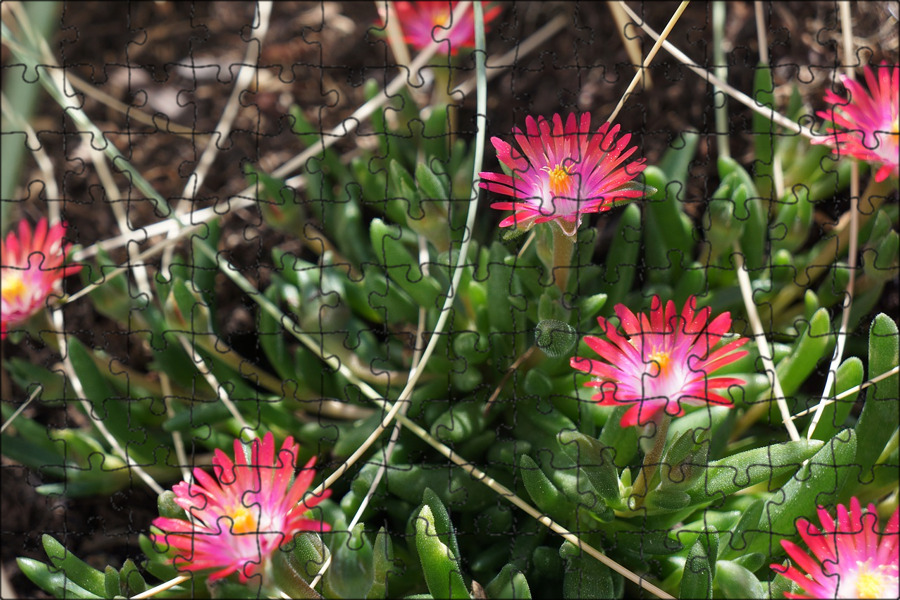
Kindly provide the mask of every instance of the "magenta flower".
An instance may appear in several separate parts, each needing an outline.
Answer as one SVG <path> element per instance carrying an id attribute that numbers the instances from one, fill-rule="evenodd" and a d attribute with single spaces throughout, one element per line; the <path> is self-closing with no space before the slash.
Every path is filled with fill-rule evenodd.
<path id="1" fill-rule="evenodd" d="M 868 94 L 859 83 L 845 76 L 841 76 L 841 81 L 851 96 L 848 100 L 828 90 L 825 95 L 825 101 L 833 105 L 830 109 L 818 112 L 818 116 L 833 122 L 845 130 L 828 129 L 830 136 L 812 143 L 836 145 L 836 151 L 879 166 L 875 176 L 877 182 L 884 181 L 890 175 L 897 177 L 900 172 L 900 69 L 882 63 L 877 77 L 867 65 L 865 72 L 865 79 L 869 90 Z"/>
<path id="2" fill-rule="evenodd" d="M 60 293 L 62 278 L 81 270 L 79 265 L 63 265 L 69 245 L 63 243 L 66 227 L 64 223 L 48 227 L 47 219 L 41 218 L 33 232 L 26 220 L 18 222 L 18 233 L 10 231 L 0 247 L 0 268 L 2 272 L 2 291 L 0 295 L 0 338 L 5 338 L 10 325 L 20 324 L 44 307 L 50 294 Z"/>
<path id="3" fill-rule="evenodd" d="M 805 519 L 797 519 L 798 532 L 813 556 L 791 541 L 781 540 L 782 546 L 797 567 L 772 564 L 771 568 L 797 584 L 807 595 L 787 593 L 787 598 L 900 598 L 900 579 L 898 575 L 898 524 L 900 510 L 895 510 L 879 537 L 876 531 L 878 519 L 874 505 L 869 504 L 867 513 L 862 513 L 859 501 L 854 496 L 851 500 L 849 513 L 844 504 L 837 507 L 837 526 L 825 507 L 818 507 L 818 514 L 822 527 L 821 531 Z"/>
<path id="4" fill-rule="evenodd" d="M 191 521 L 161 517 L 154 520 L 152 524 L 163 532 L 150 534 L 154 542 L 179 551 L 172 560 L 177 568 L 192 571 L 218 569 L 208 576 L 210 580 L 220 579 L 237 571 L 241 582 L 259 571 L 269 556 L 284 543 L 291 540 L 295 533 L 303 531 L 329 532 L 330 526 L 326 523 L 305 517 L 308 511 L 329 495 L 330 490 L 317 497 L 301 502 L 316 473 L 313 469 L 315 458 L 311 459 L 291 483 L 299 450 L 292 437 L 287 437 L 276 456 L 274 438 L 270 432 L 261 440 L 252 441 L 249 462 L 239 439 L 234 442 L 235 464 L 218 448 L 212 461 L 215 479 L 199 468 L 193 470 L 195 483 L 181 482 L 173 488 L 176 503 L 186 511 Z"/>
<path id="5" fill-rule="evenodd" d="M 709 322 L 710 308 L 696 310 L 696 299 L 690 296 L 679 317 L 671 300 L 663 307 L 659 298 L 654 296 L 649 317 L 642 314 L 639 318 L 621 303 L 614 309 L 620 320 L 624 336 L 604 318 L 598 316 L 598 322 L 605 331 L 607 340 L 591 336 L 585 337 L 585 341 L 605 362 L 574 356 L 570 362 L 571 367 L 590 374 L 595 378 L 584 385 L 601 389 L 593 398 L 601 405 L 632 405 L 620 421 L 622 426 L 643 425 L 656 419 L 662 411 L 671 416 L 684 415 L 683 403 L 690 405 L 714 404 L 732 406 L 732 401 L 711 391 L 745 384 L 744 380 L 728 377 L 709 377 L 718 369 L 746 355 L 746 351 L 735 351 L 748 340 L 741 337 L 713 350 L 731 326 L 730 313 L 724 313 Z"/>
<path id="6" fill-rule="evenodd" d="M 466 11 L 461 18 L 461 22 L 455 25 L 448 34 L 452 21 L 452 14 L 459 1 L 395 1 L 394 5 L 404 36 L 404 41 L 419 51 L 435 41 L 449 43 L 449 53 L 456 56 L 461 48 L 474 48 L 474 18 L 472 9 Z M 502 7 L 497 6 L 484 12 L 485 26 L 501 12 Z M 444 43 L 439 48 L 446 54 L 448 44 Z M 385 18 L 382 14 L 382 26 Z"/>
<path id="7" fill-rule="evenodd" d="M 526 134 L 516 127 L 514 133 L 521 153 L 497 137 L 491 139 L 500 161 L 511 171 L 511 175 L 487 172 L 480 172 L 481 188 L 512 197 L 515 201 L 494 203 L 490 207 L 501 210 L 513 210 L 514 214 L 500 222 L 501 227 L 514 226 L 525 229 L 542 222 L 555 221 L 568 236 L 574 235 L 584 214 L 608 211 L 614 205 L 645 195 L 649 189 L 634 180 L 646 167 L 646 159 L 624 162 L 636 151 L 636 147 L 628 147 L 631 135 L 625 134 L 618 138 L 619 126 L 605 122 L 591 135 L 589 113 L 583 113 L 578 117 L 573 113 L 567 117 L 564 128 L 560 114 L 553 115 L 552 124 L 542 117 L 536 121 L 530 116 L 526 118 Z"/>

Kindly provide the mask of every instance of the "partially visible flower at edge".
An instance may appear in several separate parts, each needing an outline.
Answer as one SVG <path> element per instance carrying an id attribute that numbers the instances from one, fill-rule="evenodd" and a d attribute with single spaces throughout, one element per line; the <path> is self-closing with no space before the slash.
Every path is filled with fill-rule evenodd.
<path id="1" fill-rule="evenodd" d="M 291 436 L 287 438 L 276 455 L 273 435 L 269 432 L 262 439 L 252 441 L 249 463 L 240 440 L 234 442 L 235 463 L 220 450 L 216 450 L 212 461 L 215 479 L 197 467 L 193 472 L 195 483 L 182 482 L 174 486 L 175 502 L 188 513 L 194 523 L 184 520 L 160 517 L 152 522 L 163 533 L 151 533 L 154 543 L 179 550 L 172 559 L 176 568 L 191 571 L 218 569 L 209 576 L 209 580 L 221 579 L 237 571 L 241 583 L 260 570 L 270 555 L 299 531 L 325 532 L 331 530 L 329 524 L 305 517 L 308 511 L 330 495 L 330 490 L 300 504 L 315 475 L 313 456 L 293 482 L 295 461 L 300 449 Z"/>
<path id="2" fill-rule="evenodd" d="M 632 134 L 619 135 L 620 127 L 605 121 L 592 135 L 590 131 L 590 114 L 584 113 L 578 116 L 571 112 L 564 125 L 560 114 L 553 114 L 552 125 L 542 116 L 536 120 L 529 115 L 526 119 L 526 133 L 515 127 L 513 132 L 521 152 L 497 137 L 491 139 L 499 160 L 511 171 L 511 175 L 488 172 L 479 173 L 481 187 L 513 198 L 514 202 L 496 202 L 490 207 L 501 210 L 513 210 L 514 214 L 501 221 L 500 227 L 515 226 L 522 229 L 529 229 L 536 224 L 554 220 L 566 235 L 574 236 L 585 214 L 607 211 L 615 205 L 646 195 L 651 189 L 634 180 L 646 167 L 646 158 L 625 162 L 636 150 L 636 146 L 628 147 Z"/>
<path id="3" fill-rule="evenodd" d="M 808 596 L 787 592 L 787 598 L 900 598 L 900 579 L 898 575 L 898 522 L 900 518 L 900 509 L 895 510 L 879 537 L 876 529 L 878 518 L 873 504 L 869 504 L 867 513 L 862 513 L 858 498 L 852 497 L 849 510 L 843 505 L 837 506 L 837 524 L 825 508 L 819 506 L 818 513 L 822 531 L 805 519 L 798 519 L 796 523 L 799 534 L 812 556 L 795 543 L 788 540 L 781 540 L 782 546 L 796 566 L 771 565 L 772 569 L 796 583 Z"/>
<path id="4" fill-rule="evenodd" d="M 606 319 L 598 316 L 598 322 L 606 335 L 607 340 L 587 335 L 584 342 L 606 362 L 580 357 L 572 357 L 570 366 L 595 377 L 584 386 L 600 388 L 593 399 L 606 406 L 632 405 L 621 418 L 621 426 L 643 425 L 661 416 L 661 411 L 675 418 L 684 414 L 682 403 L 690 405 L 714 404 L 732 407 L 732 402 L 712 390 L 744 385 L 745 380 L 729 377 L 709 377 L 718 369 L 737 360 L 747 354 L 746 350 L 736 351 L 748 338 L 734 339 L 718 349 L 712 350 L 732 326 L 730 313 L 724 313 L 709 321 L 711 310 L 707 307 L 696 311 L 696 297 L 689 297 L 679 317 L 671 300 L 664 306 L 657 296 L 652 299 L 650 315 L 637 315 L 620 303 L 614 309 L 620 320 L 624 336 Z"/>
<path id="5" fill-rule="evenodd" d="M 10 326 L 22 323 L 45 306 L 49 295 L 60 292 L 60 283 L 63 278 L 79 271 L 81 267 L 77 265 L 63 265 L 70 245 L 63 243 L 67 225 L 61 222 L 49 228 L 47 218 L 41 218 L 33 231 L 25 218 L 19 221 L 17 229 L 9 232 L 0 246 L 0 269 L 2 273 L 2 290 L 0 294 L 0 338 L 5 338 Z"/>
<path id="6" fill-rule="evenodd" d="M 851 96 L 848 100 L 828 89 L 824 100 L 834 106 L 816 114 L 820 117 L 833 122 L 845 130 L 828 129 L 829 136 L 812 141 L 816 144 L 828 144 L 836 146 L 835 151 L 869 162 L 878 167 L 874 177 L 878 183 L 892 175 L 896 178 L 900 173 L 900 68 L 883 63 L 878 69 L 877 79 L 869 65 L 865 69 L 864 75 L 869 92 L 859 83 L 842 74 L 841 81 Z"/>
<path id="7" fill-rule="evenodd" d="M 394 5 L 404 37 L 404 42 L 419 50 L 423 49 L 434 41 L 449 42 L 450 55 L 457 55 L 460 49 L 475 47 L 474 13 L 471 9 L 466 11 L 457 25 L 447 34 L 452 22 L 452 13 L 460 2 L 455 1 L 394 1 Z M 502 6 L 495 6 L 484 12 L 484 20 L 486 28 L 488 23 L 498 16 L 502 9 Z M 443 43 L 439 47 L 439 51 L 445 53 L 447 44 Z M 380 15 L 382 27 L 385 21 L 384 14 Z"/>

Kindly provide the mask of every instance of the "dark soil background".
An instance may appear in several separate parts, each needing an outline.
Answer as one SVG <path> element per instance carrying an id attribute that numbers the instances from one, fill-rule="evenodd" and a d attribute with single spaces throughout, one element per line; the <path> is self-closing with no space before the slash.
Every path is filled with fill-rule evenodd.
<path id="1" fill-rule="evenodd" d="M 253 3 L 83 2 L 63 4 L 57 33 L 50 45 L 67 71 L 148 114 L 160 113 L 205 137 L 215 129 L 252 32 Z M 378 29 L 376 7 L 373 2 L 277 2 L 262 52 L 260 78 L 254 90 L 244 94 L 234 127 L 195 202 L 195 207 L 215 206 L 245 187 L 242 167 L 246 161 L 270 171 L 301 150 L 289 127 L 288 107 L 298 103 L 310 120 L 329 130 L 363 103 L 363 83 L 371 77 L 383 85 L 398 73 L 393 56 Z M 507 136 L 514 124 L 522 127 L 526 116 L 589 110 L 597 127 L 614 108 L 634 72 L 608 8 L 600 2 L 508 2 L 488 33 L 488 56 L 504 54 L 560 12 L 569 16 L 569 26 L 493 81 L 489 87 L 489 135 Z M 14 558 L 25 556 L 47 561 L 39 539 L 46 532 L 97 568 L 120 567 L 126 558 L 140 559 L 137 537 L 157 514 L 155 496 L 140 485 L 106 498 L 74 499 L 41 496 L 34 491 L 42 476 L 3 459 L 0 558 L 16 592 L 26 597 L 43 595 L 18 570 Z M 702 134 L 686 196 L 696 215 L 718 182 L 715 165 L 714 106 L 711 87 L 661 50 L 650 69 L 652 88 L 635 92 L 617 119 L 652 165 L 685 129 Z M 776 99 L 785 100 L 793 81 L 799 82 L 813 107 L 820 110 L 823 89 L 832 83 L 840 36 L 835 2 L 766 2 L 765 8 L 770 60 L 776 67 Z M 44 94 L 33 124 L 55 165 L 71 242 L 86 246 L 119 234 L 110 206 L 71 120 Z M 139 123 L 86 96 L 83 108 L 163 196 L 176 203 L 205 145 Z M 241 210 L 223 217 L 223 248 L 251 280 L 265 280 L 271 247 L 289 242 L 286 236 L 263 227 L 256 211 Z M 759 53 L 752 2 L 729 2 L 726 36 L 730 83 L 749 94 Z M 66 308 L 67 321 L 86 344 L 102 347 L 132 368 L 141 369 L 149 359 L 139 342 L 81 302 Z M 890 27 L 889 2 L 853 3 L 855 41 L 861 63 L 896 60 L 897 32 Z M 711 3 L 692 3 L 668 39 L 707 69 L 713 66 Z M 255 354 L 253 307 L 223 280 L 219 289 L 219 322 L 229 342 L 248 357 Z M 751 150 L 749 110 L 729 99 L 732 155 L 747 165 Z M 28 158 L 16 212 L 34 222 L 45 210 L 45 198 L 35 199 L 41 174 Z M 53 364 L 59 358 L 34 340 L 14 346 L 4 341 L 3 357 L 20 356 L 40 364 Z M 677 3 L 631 4 L 658 32 L 665 26 Z M 134 198 L 125 205 L 137 226 L 158 220 L 146 201 Z M 44 422 L 65 422 L 76 409 L 30 407 L 29 415 Z M 464 100 L 460 131 L 473 131 L 474 95 Z M 898 303 L 895 284 L 878 309 L 896 315 Z M 2 400 L 20 402 L 25 393 L 5 380 Z M 640 39 L 645 53 L 653 43 L 630 25 L 626 35 Z M 474 74 L 474 63 L 463 61 L 457 82 Z M 603 229 L 615 227 L 616 211 L 597 221 Z M 845 205 L 841 201 L 821 209 L 832 219 Z M 494 152 L 488 149 L 484 170 L 498 170 Z M 486 208 L 480 218 L 499 222 L 500 214 Z M 3 66 L 15 64 L 13 55 L 3 47 Z M 337 146 L 349 150 L 358 142 L 351 137 Z M 125 178 L 117 175 L 121 190 L 129 191 Z M 125 262 L 123 250 L 112 253 L 115 260 Z"/>

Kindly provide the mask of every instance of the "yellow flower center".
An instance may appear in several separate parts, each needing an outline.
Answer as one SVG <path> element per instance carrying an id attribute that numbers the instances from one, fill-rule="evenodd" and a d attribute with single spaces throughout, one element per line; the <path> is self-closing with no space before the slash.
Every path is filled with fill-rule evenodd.
<path id="1" fill-rule="evenodd" d="M 882 598 L 888 596 L 891 592 L 895 593 L 898 585 L 898 578 L 884 573 L 884 571 L 887 565 L 879 565 L 874 569 L 869 566 L 868 561 L 864 563 L 857 563 L 858 568 L 856 576 L 856 587 L 854 596 L 863 599 L 867 599 Z"/>
<path id="2" fill-rule="evenodd" d="M 670 353 L 663 351 L 655 351 L 649 357 L 651 364 L 655 363 L 658 369 L 656 375 L 659 375 L 665 372 L 670 362 Z"/>
<path id="3" fill-rule="evenodd" d="M 231 516 L 233 521 L 232 530 L 233 533 L 243 533 L 256 532 L 258 529 L 256 520 L 251 510 L 242 505 L 235 508 Z"/>
<path id="4" fill-rule="evenodd" d="M 22 299 L 26 292 L 26 286 L 20 274 L 14 270 L 3 274 L 2 283 L 2 291 L 0 291 L 2 298 L 8 302 L 13 303 Z"/>
<path id="5" fill-rule="evenodd" d="M 549 183 L 551 192 L 556 196 L 561 196 L 568 191 L 568 182 L 572 174 L 571 171 L 571 167 L 566 167 L 561 164 L 557 164 L 552 170 L 546 166 L 542 168 L 549 173 Z"/>
<path id="6" fill-rule="evenodd" d="M 438 26 L 445 28 L 450 20 L 450 13 L 444 12 L 440 12 L 434 14 L 432 18 L 432 23 L 433 27 Z"/>

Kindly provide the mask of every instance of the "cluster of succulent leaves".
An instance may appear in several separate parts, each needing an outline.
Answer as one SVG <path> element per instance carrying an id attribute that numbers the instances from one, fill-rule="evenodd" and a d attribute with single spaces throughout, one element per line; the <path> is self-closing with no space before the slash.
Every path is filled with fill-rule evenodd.
<path id="1" fill-rule="evenodd" d="M 248 164 L 245 177 L 256 186 L 266 224 L 307 245 L 301 252 L 276 247 L 262 262 L 272 273 L 259 297 L 277 305 L 320 345 L 319 354 L 335 357 L 389 400 L 398 397 L 413 359 L 420 308 L 425 310 L 425 332 L 433 330 L 448 289 L 462 236 L 473 236 L 449 322 L 410 400 L 407 415 L 459 455 L 624 566 L 685 597 L 758 597 L 790 590 L 790 583 L 767 568 L 779 538 L 795 535 L 794 519 L 813 516 L 816 504 L 878 499 L 897 487 L 897 445 L 897 375 L 867 390 L 861 415 L 850 414 L 859 392 L 828 406 L 811 440 L 788 442 L 755 346 L 723 371 L 747 379 L 746 387 L 729 390 L 737 408 L 704 407 L 675 420 L 643 506 L 633 511 L 627 500 L 649 438 L 641 429 L 617 424 L 624 410 L 596 406 L 568 366 L 581 335 L 600 335 L 595 319 L 620 302 L 640 311 L 654 294 L 682 305 L 691 294 L 718 313 L 745 314 L 732 255 L 743 255 L 764 321 L 771 323 L 778 376 L 793 414 L 816 404 L 834 343 L 848 270 L 837 264 L 818 285 L 782 297 L 781 309 L 766 311 L 829 242 L 813 239 L 815 204 L 832 199 L 849 181 L 849 164 L 754 115 L 756 160 L 750 165 L 719 157 L 719 184 L 698 216 L 685 210 L 686 187 L 699 136 L 683 132 L 659 162 L 643 173 L 654 195 L 599 217 L 618 221 L 604 256 L 596 257 L 597 229 L 581 229 L 565 294 L 552 284 L 533 244 L 521 252 L 523 238 L 500 240 L 487 213 L 471 233 L 464 226 L 472 189 L 473 148 L 465 136 L 450 132 L 447 108 L 431 107 L 422 118 L 412 98 L 405 91 L 371 119 L 372 145 L 342 152 L 327 149 L 308 163 L 300 192 Z M 225 344 L 217 320 L 220 226 L 211 221 L 173 261 L 172 279 L 154 278 L 156 301 L 134 292 L 123 277 L 111 278 L 90 294 L 96 310 L 144 339 L 154 359 L 141 373 L 70 337 L 69 354 L 94 414 L 157 482 L 172 482 L 179 474 L 167 449 L 178 431 L 197 448 L 228 448 L 241 429 L 178 339 L 184 334 L 249 424 L 301 443 L 300 463 L 318 454 L 320 474 L 344 462 L 384 417 L 348 379 L 287 333 L 288 322 L 258 309 L 258 336 L 264 359 L 258 365 Z M 386 436 L 341 480 L 321 506 L 332 533 L 299 535 L 275 554 L 264 590 L 228 579 L 205 587 L 199 577 L 157 595 L 235 597 L 277 590 L 294 597 L 315 597 L 309 585 L 326 558 L 332 558 L 320 591 L 332 598 L 428 597 L 624 597 L 625 580 L 448 462 L 413 433 L 403 428 L 380 484 L 356 527 L 347 529 L 385 460 Z M 93 497 L 133 485 L 134 477 L 99 434 L 88 428 L 48 428 L 21 415 L 3 439 L 3 454 L 38 471 L 45 480 L 41 493 Z M 897 262 L 897 206 L 880 207 L 859 231 L 865 271 L 855 297 L 850 331 L 869 325 L 869 340 L 850 341 L 833 390 L 840 393 L 897 365 L 897 325 L 884 314 L 863 325 Z M 143 564 L 96 571 L 47 535 L 43 540 L 50 564 L 22 558 L 19 566 L 37 585 L 57 596 L 88 598 L 131 596 L 178 575 L 165 552 L 142 535 Z M 3 366 L 25 390 L 39 384 L 45 404 L 77 397 L 61 373 L 10 357 Z M 309 147 L 322 135 L 298 107 L 292 112 L 298 139 Z M 85 284 L 103 279 L 116 265 L 103 252 L 83 274 Z M 760 405 L 772 406 L 734 440 L 731 435 L 740 416 Z M 361 415 L 352 421 L 320 410 L 323 398 L 337 400 Z M 774 198 L 772 168 L 776 154 L 784 168 L 784 196 Z M 770 73 L 759 68 L 757 99 L 772 104 Z M 795 92 L 786 111 L 795 119 L 809 112 Z M 166 493 L 159 499 L 162 516 L 179 512 Z M 507 379 L 509 365 L 533 348 L 531 356 Z M 163 371 L 172 379 L 166 394 L 152 373 Z M 502 392 L 486 411 L 487 400 L 500 385 Z"/>

